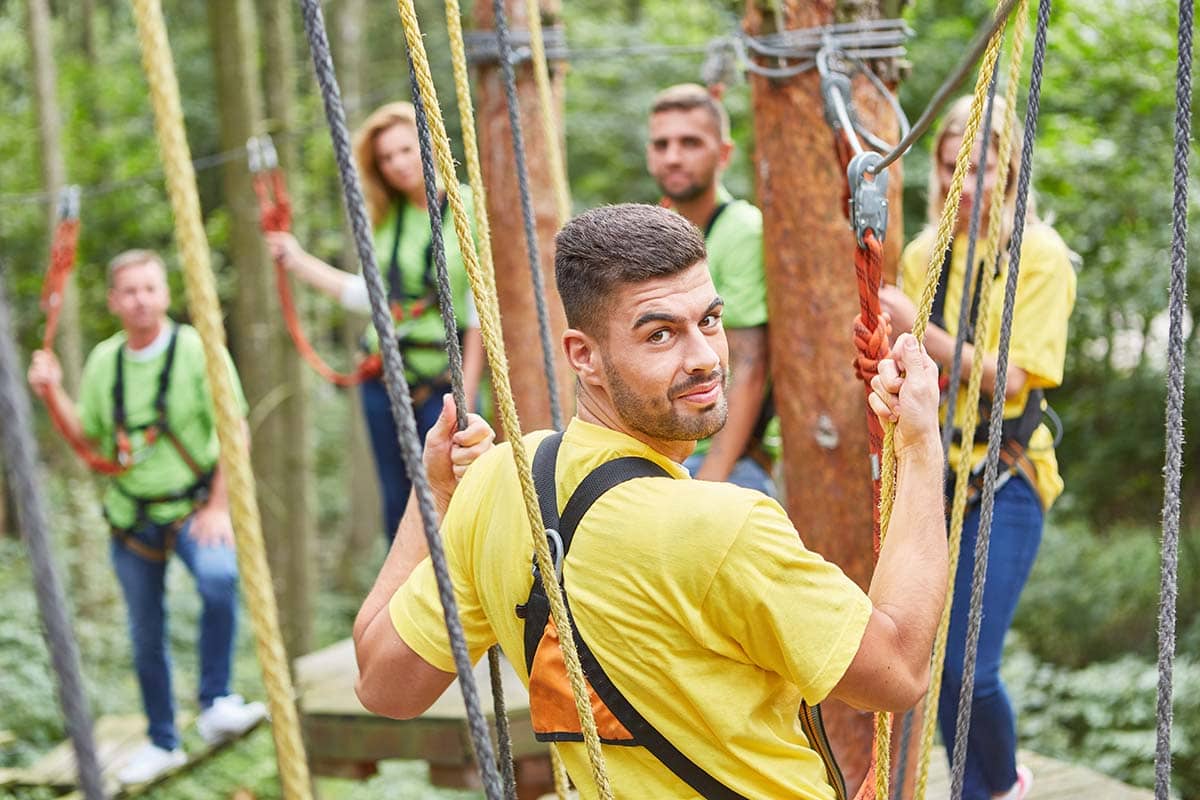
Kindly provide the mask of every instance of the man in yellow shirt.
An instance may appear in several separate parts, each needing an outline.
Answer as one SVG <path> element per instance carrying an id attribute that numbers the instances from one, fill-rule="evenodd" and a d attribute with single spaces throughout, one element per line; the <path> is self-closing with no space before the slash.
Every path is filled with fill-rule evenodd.
<path id="1" fill-rule="evenodd" d="M 727 484 L 690 480 L 680 465 L 697 442 L 725 424 L 728 349 L 721 319 L 723 302 L 712 285 L 700 232 L 680 216 L 654 206 L 622 205 L 597 208 L 572 220 L 557 237 L 556 278 L 569 323 L 562 346 L 578 377 L 578 413 L 562 436 L 552 481 L 560 511 L 581 482 L 617 458 L 635 457 L 657 474 L 616 484 L 586 508 L 560 576 L 578 634 L 618 692 L 648 726 L 721 790 L 702 792 L 661 759 L 660 748 L 639 734 L 603 751 L 617 797 L 836 798 L 845 790 L 797 711 L 833 696 L 862 709 L 906 710 L 926 690 L 930 651 L 947 584 L 936 368 L 910 335 L 899 341 L 892 360 L 882 363 L 871 402 L 878 414 L 897 421 L 898 494 L 892 520 L 868 595 L 803 543 L 780 506 L 760 493 Z M 535 724 L 567 720 L 574 713 L 569 695 L 554 695 L 539 679 L 546 636 L 530 660 L 518 607 L 532 604 L 531 535 L 511 454 L 505 444 L 480 457 L 455 489 L 453 479 L 438 483 L 447 559 L 472 659 L 497 641 L 529 684 Z M 354 625 L 361 701 L 375 712 L 405 719 L 422 713 L 453 681 L 453 663 L 418 516 L 407 513 L 392 550 Z M 583 746 L 571 732 L 538 727 L 559 749 L 583 797 L 595 797 Z M 434 474 L 448 475 L 445 420 L 425 456 Z M 609 741 L 619 740 L 626 717 L 605 695 L 600 706 Z M 532 450 L 549 435 L 537 431 L 525 437 Z"/>

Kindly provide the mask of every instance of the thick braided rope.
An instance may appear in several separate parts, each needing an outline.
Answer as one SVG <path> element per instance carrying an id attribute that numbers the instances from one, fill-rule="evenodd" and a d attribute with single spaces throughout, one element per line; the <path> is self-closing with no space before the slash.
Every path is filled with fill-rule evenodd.
<path id="1" fill-rule="evenodd" d="M 539 100 L 540 114 L 545 142 L 545 151 L 552 175 L 560 227 L 566 224 L 571 215 L 571 200 L 560 136 L 544 44 L 543 30 L 539 0 L 526 0 L 532 66 Z"/>
<path id="2" fill-rule="evenodd" d="M 503 426 L 510 434 L 510 441 L 530 525 L 533 545 L 539 568 L 544 575 L 555 574 L 548 543 L 543 533 L 538 502 L 532 478 L 531 460 L 520 434 L 521 429 L 508 377 L 508 370 L 494 289 L 483 274 L 469 229 L 469 223 L 457 185 L 452 180 L 446 187 L 469 278 L 476 296 L 484 344 L 492 371 L 496 403 Z M 418 20 L 412 0 L 397 0 L 398 10 L 408 45 L 412 51 L 421 90 L 428 103 L 439 169 L 444 173 L 454 174 L 454 162 L 436 94 Z M 587 690 L 573 637 L 562 636 L 560 643 L 583 733 L 585 746 L 599 798 L 610 800 L 613 796 Z M 545 581 L 552 617 L 560 630 L 572 630 L 560 588 L 556 581 Z"/>
<path id="3" fill-rule="evenodd" d="M 530 266 L 544 371 L 546 376 L 552 424 L 555 430 L 563 430 L 562 411 L 558 396 L 552 336 L 545 290 L 527 161 L 513 61 L 513 55 L 504 0 L 493 0 L 496 34 L 505 93 L 527 250 Z"/>
<path id="4" fill-rule="evenodd" d="M 381 274 L 377 264 L 359 178 L 354 166 L 349 134 L 319 0 L 302 0 L 302 12 L 317 80 L 320 86 L 346 207 L 369 295 L 372 322 L 378 335 L 390 407 L 398 430 L 398 441 L 405 466 L 411 478 L 422 521 L 467 718 L 468 727 L 482 778 L 485 795 L 491 800 L 503 798 L 502 782 L 495 762 L 489 729 L 483 712 L 448 570 L 434 501 L 423 464 L 410 393 Z M 460 242 L 466 243 L 471 237 L 469 227 L 457 229 Z M 457 190 L 456 181 L 450 180 L 449 188 Z M 446 174 L 454 176 L 452 168 Z"/>
<path id="5" fill-rule="evenodd" d="M 1040 96 L 1051 0 L 1039 0 L 1038 12 L 1015 206 L 1014 226 L 1008 245 L 1008 266 L 989 433 L 978 533 L 975 550 L 971 600 L 951 773 L 951 799 L 962 798 L 965 775 L 967 749 L 982 611 L 1000 450 L 1005 400 L 1006 375 L 1017 284 L 1019 279 L 1021 248 L 1025 225 L 1032 170 L 1032 159 L 1040 107 Z"/>
<path id="6" fill-rule="evenodd" d="M 452 391 L 456 409 L 456 425 L 460 431 L 466 427 L 468 411 L 465 395 L 462 354 L 446 262 L 441 210 L 436 185 L 437 177 L 425 103 L 416 80 L 411 55 L 408 59 L 410 90 L 415 112 L 427 206 L 429 215 L 436 271 L 437 292 L 448 356 Z M 497 646 L 488 649 L 489 677 L 492 691 L 498 747 L 498 762 L 506 799 L 516 800 L 515 769 L 512 760 L 512 750 Z M 477 206 L 476 217 L 487 211 Z"/>
<path id="7" fill-rule="evenodd" d="M 983 254 L 983 264 L 999 263 L 1004 201 L 1008 181 L 1012 138 L 1016 117 L 1016 100 L 1023 60 L 1023 53 L 1028 24 L 1028 0 L 1021 0 L 1015 11 L 1012 45 L 1007 75 L 1006 96 L 1008 113 L 1000 129 L 997 151 L 996 178 L 989 203 L 988 235 Z M 915 798 L 923 800 L 927 791 L 929 763 L 932 754 L 951 610 L 951 599 L 948 594 L 938 626 L 931 663 L 931 677 L 924 708 L 916 781 Z M 962 533 L 965 516 L 969 473 L 972 467 L 973 447 L 962 446 L 955 468 L 956 480 L 951 506 L 948 576 L 949 586 L 953 586 L 960 556 Z M 973 359 L 965 396 L 961 431 L 964 444 L 973 441 L 978 419 L 984 356 L 983 348 L 973 348 Z M 983 280 L 977 302 L 980 310 L 975 332 L 975 341 L 985 341 L 990 334 L 990 315 L 982 311 L 989 308 L 993 281 Z M 956 397 L 958 384 L 951 379 L 950 397 Z M 948 409 L 946 426 L 953 428 L 953 418 Z M 961 359 L 961 351 L 956 342 L 957 358 Z M 966 326 L 960 321 L 960 333 Z"/>
<path id="8" fill-rule="evenodd" d="M 294 692 L 279 628 L 277 609 L 264 547 L 243 421 L 224 359 L 224 331 L 201 214 L 194 172 L 185 133 L 178 86 L 159 0 L 133 0 L 139 39 L 154 112 L 157 135 L 169 195 L 175 219 L 176 240 L 184 270 L 189 309 L 203 343 L 220 444 L 220 464 L 228 489 L 238 561 L 269 704 L 283 794 L 290 800 L 311 798 L 310 778 L 294 702 Z"/>
<path id="9" fill-rule="evenodd" d="M 926 275 L 926 283 L 917 306 L 917 313 L 912 332 L 919 341 L 923 341 L 940 273 L 942 257 L 951 240 L 958 213 L 959 203 L 970 159 L 980 126 L 989 78 L 999 55 L 1007 23 L 997 26 L 983 57 L 962 142 L 940 222 Z M 882 462 L 881 511 L 881 529 L 885 537 L 895 497 L 895 467 L 894 424 L 888 423 L 885 428 Z"/>
<path id="10" fill-rule="evenodd" d="M 1155 768 L 1155 793 L 1157 800 L 1168 800 L 1170 795 L 1172 708 L 1178 569 L 1179 522 L 1181 507 L 1180 490 L 1184 428 L 1183 410 L 1185 386 L 1185 344 L 1183 328 L 1187 297 L 1188 185 L 1191 126 L 1193 0 L 1179 0 L 1177 88 L 1176 101 L 1173 219 L 1169 313 L 1166 428 L 1162 552 L 1162 568 L 1158 630 L 1158 672 Z"/>
<path id="11" fill-rule="evenodd" d="M 11 309 L 4 287 L 0 283 L 0 413 L 3 456 L 21 527 L 28 550 L 35 592 L 46 641 L 57 680 L 57 694 L 75 754 L 78 779 L 87 800 L 102 800 L 105 796 L 93 733 L 92 721 L 83 680 L 79 653 L 50 539 L 45 500 L 42 494 L 36 441 L 32 435 L 30 402 L 22 385 L 21 364 L 14 341 Z"/>
<path id="12" fill-rule="evenodd" d="M 469 183 L 475 200 L 478 252 L 484 293 L 476 292 L 474 282 L 471 289 L 475 292 L 477 308 L 487 305 L 498 309 L 495 286 L 486 193 L 483 180 L 464 40 L 461 9 L 457 0 L 445 0 L 445 10 L 452 65 Z M 501 656 L 497 645 L 488 650 L 489 670 L 491 675 L 499 759 L 504 775 L 506 791 L 511 787 L 515 792 L 515 777 L 512 756 L 512 744 L 499 665 Z M 568 785 L 563 771 L 564 780 L 559 780 L 559 771 L 554 771 L 556 792 L 562 800 L 566 800 Z M 551 744 L 552 759 L 559 765 L 556 746 Z"/>

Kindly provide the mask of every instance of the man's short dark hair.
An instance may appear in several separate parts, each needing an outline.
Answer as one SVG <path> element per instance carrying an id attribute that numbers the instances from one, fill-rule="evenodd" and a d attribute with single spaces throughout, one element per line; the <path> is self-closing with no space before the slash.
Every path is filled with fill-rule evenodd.
<path id="1" fill-rule="evenodd" d="M 641 204 L 621 204 L 600 207 L 574 217 L 556 236 L 555 271 L 557 287 L 565 309 L 568 326 L 601 337 L 605 329 L 602 319 L 613 290 L 619 286 L 670 276 L 688 269 L 706 258 L 704 240 L 699 230 L 681 215 L 661 207 Z"/>
<path id="2" fill-rule="evenodd" d="M 669 111 L 687 111 L 698 108 L 703 109 L 711 116 L 721 141 L 726 143 L 731 139 L 729 117 L 722 103 L 703 86 L 693 83 L 677 84 L 663 90 L 656 95 L 651 108 L 651 115 Z"/>

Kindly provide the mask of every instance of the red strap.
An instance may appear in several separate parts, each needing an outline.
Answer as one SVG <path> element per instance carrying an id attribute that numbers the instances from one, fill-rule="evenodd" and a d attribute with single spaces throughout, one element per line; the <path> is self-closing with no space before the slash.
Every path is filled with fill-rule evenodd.
<path id="1" fill-rule="evenodd" d="M 353 386 L 378 376 L 381 371 L 378 359 L 362 359 L 352 373 L 342 373 L 329 366 L 316 351 L 303 330 L 289 283 L 286 268 L 277 260 L 275 266 L 277 292 L 286 327 L 298 353 L 316 372 L 332 384 L 343 387 Z M 283 174 L 277 167 L 253 173 L 253 187 L 258 200 L 261 229 L 266 232 L 289 232 L 291 224 L 291 205 Z"/>

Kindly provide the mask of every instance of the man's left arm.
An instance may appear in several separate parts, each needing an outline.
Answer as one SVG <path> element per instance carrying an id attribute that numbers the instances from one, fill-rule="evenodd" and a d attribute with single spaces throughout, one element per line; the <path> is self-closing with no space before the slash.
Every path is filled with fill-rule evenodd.
<path id="1" fill-rule="evenodd" d="M 709 451 L 695 477 L 702 480 L 723 481 L 728 478 L 738 460 L 746 451 L 762 409 L 768 374 L 767 325 L 730 329 L 725 332 L 729 343 L 732 383 L 728 396 L 728 416 L 725 426 L 712 438 Z"/>

